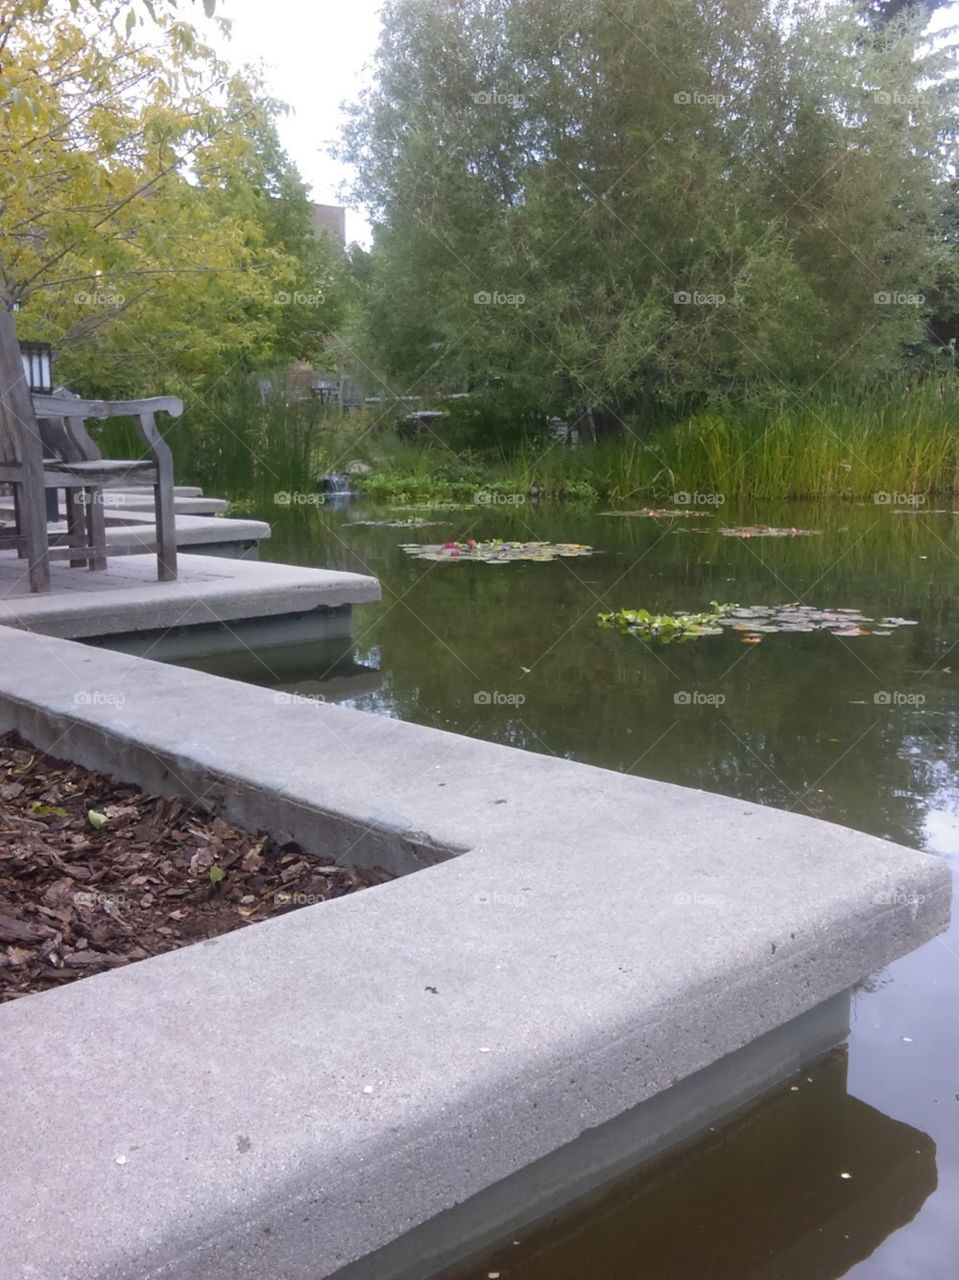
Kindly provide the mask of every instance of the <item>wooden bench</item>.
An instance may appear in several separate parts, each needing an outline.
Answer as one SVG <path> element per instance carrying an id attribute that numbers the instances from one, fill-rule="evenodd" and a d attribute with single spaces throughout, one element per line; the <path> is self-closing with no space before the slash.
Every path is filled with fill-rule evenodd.
<path id="1" fill-rule="evenodd" d="M 162 411 L 175 418 L 183 412 L 182 402 L 174 396 L 115 402 L 87 400 L 67 394 L 31 396 L 25 380 L 12 315 L 0 311 L 0 482 L 12 485 L 15 517 L 14 531 L 0 530 L 0 548 L 11 547 L 26 561 L 31 590 L 39 593 L 50 590 L 49 560 L 68 559 L 71 565 L 105 570 L 107 556 L 145 550 L 156 551 L 159 580 L 174 580 L 177 575 L 173 464 L 170 450 L 156 426 L 155 415 Z M 156 538 L 152 546 L 107 544 L 103 491 L 133 485 L 154 487 Z M 85 421 L 132 416 L 148 456 L 139 460 L 105 460 L 86 429 Z M 67 502 L 67 532 L 51 534 L 47 528 L 45 489 L 64 489 Z"/>

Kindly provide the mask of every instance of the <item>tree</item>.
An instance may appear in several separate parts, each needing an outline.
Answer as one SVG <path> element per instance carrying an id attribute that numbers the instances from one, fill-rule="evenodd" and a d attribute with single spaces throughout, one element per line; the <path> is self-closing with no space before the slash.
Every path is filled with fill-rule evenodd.
<path id="1" fill-rule="evenodd" d="M 870 18 L 877 26 L 882 26 L 901 18 L 910 18 L 921 17 L 924 22 L 928 22 L 934 12 L 948 6 L 952 0 L 868 0 L 865 9 Z"/>
<path id="2" fill-rule="evenodd" d="M 276 138 L 275 120 L 281 106 L 267 97 L 255 76 L 236 74 L 203 43 L 170 4 L 144 25 L 125 4 L 23 0 L 0 18 L 5 93 L 0 112 L 0 305 L 21 307 L 20 332 L 56 343 L 59 374 L 87 392 L 118 394 L 211 382 L 231 370 L 314 352 L 339 317 L 333 252 L 310 234 L 306 191 Z"/>
<path id="3" fill-rule="evenodd" d="M 923 330 L 922 288 L 936 275 L 944 248 L 938 233 L 941 167 L 952 121 L 947 100 L 923 87 L 940 77 L 949 55 L 922 49 L 916 22 L 872 30 L 855 4 L 794 5 L 778 0 L 515 0 L 393 0 L 386 5 L 374 85 L 355 109 L 342 149 L 360 173 L 355 195 L 374 210 L 376 236 L 361 302 L 370 358 L 402 387 L 442 380 L 452 390 L 483 383 L 492 372 L 537 393 L 544 405 L 568 411 L 591 404 L 615 421 L 653 395 L 668 403 L 880 374 L 896 362 L 902 343 Z"/>

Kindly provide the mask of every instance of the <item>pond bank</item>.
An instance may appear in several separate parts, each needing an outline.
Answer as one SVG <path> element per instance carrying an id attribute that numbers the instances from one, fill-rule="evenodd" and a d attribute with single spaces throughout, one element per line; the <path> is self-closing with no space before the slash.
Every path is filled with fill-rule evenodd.
<path id="1" fill-rule="evenodd" d="M 35 744 L 161 790 L 206 792 L 223 816 L 280 835 L 308 829 L 341 858 L 389 866 L 388 854 L 419 873 L 0 1008 L 0 1091 L 10 1112 L 3 1205 L 11 1273 L 68 1280 L 163 1274 L 193 1280 L 287 1272 L 292 1278 L 336 1274 L 477 1194 L 753 1044 L 827 1010 L 831 1043 L 845 1032 L 834 1002 L 859 979 L 943 930 L 949 916 L 950 876 L 942 860 L 814 819 L 318 703 L 276 701 L 271 691 L 2 628 L 0 729 L 16 728 Z M 125 696 L 77 705 L 78 680 Z M 454 1251 L 490 1225 L 486 1218 L 442 1243 Z M 792 1070 L 808 1041 L 791 1039 L 778 1068 Z M 157 1090 L 155 1062 L 162 1051 L 165 1087 Z M 398 1275 L 391 1261 L 368 1275 Z"/>

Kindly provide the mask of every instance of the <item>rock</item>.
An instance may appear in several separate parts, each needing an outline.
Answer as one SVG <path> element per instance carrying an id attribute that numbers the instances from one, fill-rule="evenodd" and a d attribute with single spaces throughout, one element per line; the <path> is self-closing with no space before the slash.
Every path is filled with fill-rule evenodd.
<path id="1" fill-rule="evenodd" d="M 372 472 L 371 466 L 359 460 L 352 460 L 346 467 L 347 474 L 352 475 L 366 475 Z"/>

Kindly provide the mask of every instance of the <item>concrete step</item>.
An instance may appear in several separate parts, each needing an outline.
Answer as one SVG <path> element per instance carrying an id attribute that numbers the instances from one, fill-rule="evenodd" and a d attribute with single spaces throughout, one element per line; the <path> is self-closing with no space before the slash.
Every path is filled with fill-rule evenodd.
<path id="1" fill-rule="evenodd" d="M 67 638 L 86 638 L 153 631 L 251 619 L 271 619 L 323 611 L 316 624 L 322 634 L 330 633 L 330 611 L 337 613 L 336 628 L 349 634 L 351 605 L 380 598 L 377 579 L 352 573 L 192 554 L 178 556 L 178 579 L 173 582 L 157 582 L 155 555 L 125 555 L 109 560 L 106 571 L 92 571 L 55 560 L 51 565 L 52 591 L 48 594 L 31 594 L 23 562 L 7 551 L 0 554 L 0 624 Z"/>
<path id="2" fill-rule="evenodd" d="M 177 547 L 181 552 L 232 557 L 257 558 L 259 542 L 271 538 L 271 526 L 265 522 L 243 518 L 177 514 L 175 521 Z M 155 526 L 152 512 L 126 510 L 119 516 L 107 517 L 107 544 L 148 547 L 155 541 Z M 66 529 L 62 523 L 52 527 Z"/>
<path id="3" fill-rule="evenodd" d="M 134 490 L 104 490 L 103 495 L 103 502 L 105 509 L 115 509 L 154 512 L 154 501 L 152 491 Z M 187 515 L 212 515 L 226 512 L 229 508 L 229 502 L 223 499 L 200 496 L 174 496 L 175 513 Z"/>
<path id="4" fill-rule="evenodd" d="M 103 491 L 102 501 L 105 511 L 144 511 L 152 514 L 154 510 L 154 500 L 152 490 L 108 490 Z M 174 496 L 174 506 L 176 514 L 209 516 L 224 513 L 230 508 L 227 500 L 199 496 Z M 8 495 L 1 495 L 0 500 L 0 520 L 12 520 L 14 514 L 13 499 Z"/>

